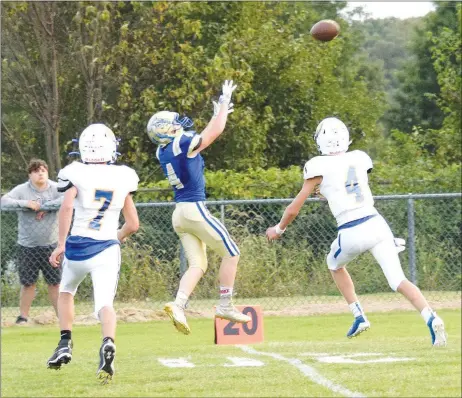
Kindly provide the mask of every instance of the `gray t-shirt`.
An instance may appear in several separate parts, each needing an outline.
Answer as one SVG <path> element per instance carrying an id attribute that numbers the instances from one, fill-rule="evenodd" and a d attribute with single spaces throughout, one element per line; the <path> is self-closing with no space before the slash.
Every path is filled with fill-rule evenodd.
<path id="1" fill-rule="evenodd" d="M 29 200 L 40 201 L 41 207 L 61 205 L 64 195 L 57 192 L 57 183 L 48 179 L 48 185 L 46 189 L 42 191 L 38 191 L 30 181 L 17 186 L 12 190 L 1 198 L 1 208 L 22 208 L 24 211 L 18 211 L 18 244 L 26 247 L 47 246 L 56 244 L 58 239 L 58 233 L 57 210 L 44 210 L 40 209 L 37 213 L 26 206 Z M 40 212 L 45 212 L 40 218 Z"/>

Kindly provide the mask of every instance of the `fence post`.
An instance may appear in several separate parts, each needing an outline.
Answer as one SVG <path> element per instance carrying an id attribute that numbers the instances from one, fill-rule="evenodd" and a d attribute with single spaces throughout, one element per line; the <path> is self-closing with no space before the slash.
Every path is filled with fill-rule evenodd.
<path id="1" fill-rule="evenodd" d="M 180 241 L 180 279 L 186 271 L 188 267 L 185 251 Z"/>
<path id="2" fill-rule="evenodd" d="M 409 197 L 407 201 L 408 225 L 408 240 L 409 238 L 408 247 L 408 257 L 410 278 L 413 284 L 417 284 L 416 254 L 415 249 L 415 229 L 414 206 L 414 201 L 410 192 Z"/>
<path id="3" fill-rule="evenodd" d="M 224 226 L 225 222 L 225 207 L 223 204 L 221 205 L 220 206 L 221 222 Z"/>

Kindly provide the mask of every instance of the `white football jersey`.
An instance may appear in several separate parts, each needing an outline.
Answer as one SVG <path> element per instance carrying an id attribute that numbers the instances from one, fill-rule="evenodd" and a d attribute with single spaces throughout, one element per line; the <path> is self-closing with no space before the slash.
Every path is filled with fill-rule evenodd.
<path id="1" fill-rule="evenodd" d="M 58 175 L 58 183 L 60 187 L 65 187 L 70 183 L 77 188 L 78 192 L 74 204 L 75 213 L 71 235 L 91 238 L 97 240 L 108 240 L 117 239 L 117 231 L 119 227 L 119 217 L 128 193 L 137 191 L 139 179 L 135 171 L 127 166 L 119 165 L 93 164 L 86 164 L 78 162 L 74 162 L 60 171 Z"/>
<path id="2" fill-rule="evenodd" d="M 370 215 L 377 214 L 377 210 L 374 207 L 374 202 L 372 194 L 368 184 L 368 170 L 373 169 L 372 161 L 368 155 L 362 151 L 357 150 L 338 155 L 324 156 L 318 156 L 311 159 L 304 165 L 304 179 L 308 179 L 319 176 L 323 178 L 320 188 L 320 192 L 328 201 L 329 206 L 332 213 L 336 219 L 339 226 L 348 222 L 362 218 Z"/>

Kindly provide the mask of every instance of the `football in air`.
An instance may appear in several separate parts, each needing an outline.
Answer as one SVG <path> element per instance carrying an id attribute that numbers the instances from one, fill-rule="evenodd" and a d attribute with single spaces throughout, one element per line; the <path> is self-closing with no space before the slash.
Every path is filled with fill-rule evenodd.
<path id="1" fill-rule="evenodd" d="M 326 42 L 332 40 L 337 37 L 340 31 L 340 27 L 338 23 L 332 20 L 321 20 L 312 27 L 310 31 L 311 35 L 317 40 Z"/>

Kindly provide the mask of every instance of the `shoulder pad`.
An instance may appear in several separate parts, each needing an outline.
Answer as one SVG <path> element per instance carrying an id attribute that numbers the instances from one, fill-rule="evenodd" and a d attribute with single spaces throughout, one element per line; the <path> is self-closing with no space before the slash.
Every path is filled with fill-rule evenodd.
<path id="1" fill-rule="evenodd" d="M 322 157 L 318 156 L 317 156 L 307 161 L 304 167 L 303 175 L 305 180 L 323 175 L 321 165 L 321 161 Z"/>
<path id="2" fill-rule="evenodd" d="M 78 162 L 74 162 L 59 171 L 57 179 L 57 185 L 58 192 L 64 192 L 76 184 L 77 169 L 79 168 Z"/>

